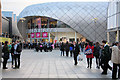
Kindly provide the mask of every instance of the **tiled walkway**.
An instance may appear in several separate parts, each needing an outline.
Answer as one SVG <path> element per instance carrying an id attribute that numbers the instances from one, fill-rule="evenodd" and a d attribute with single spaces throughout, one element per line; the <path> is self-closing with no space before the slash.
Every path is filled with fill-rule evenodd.
<path id="1" fill-rule="evenodd" d="M 21 68 L 19 69 L 12 69 L 11 67 L 11 63 L 8 64 L 8 68 L 10 69 L 6 70 L 2 70 L 2 77 L 5 78 L 111 78 L 111 71 L 108 71 L 108 75 L 101 75 L 102 70 L 96 69 L 95 60 L 93 60 L 93 64 L 92 69 L 85 68 L 87 67 L 85 56 L 83 56 L 84 58 L 82 62 L 78 62 L 80 63 L 76 66 L 74 66 L 73 59 L 74 58 L 68 57 L 64 57 L 66 56 L 62 57 L 60 56 L 60 52 L 59 50 L 55 50 L 52 52 L 36 52 L 33 50 L 24 50 L 21 57 Z"/>

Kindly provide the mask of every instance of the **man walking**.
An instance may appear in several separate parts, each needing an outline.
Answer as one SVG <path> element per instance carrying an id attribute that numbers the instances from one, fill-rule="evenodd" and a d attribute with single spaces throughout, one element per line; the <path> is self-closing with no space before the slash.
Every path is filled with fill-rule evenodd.
<path id="1" fill-rule="evenodd" d="M 110 53 L 110 49 L 108 45 L 106 43 L 108 42 L 104 40 L 102 42 L 104 47 L 102 56 L 100 57 L 102 57 L 101 60 L 101 67 L 103 70 L 104 71 L 100 74 L 104 75 L 108 75 L 107 74 L 108 67 L 111 71 L 112 69 L 113 68 L 109 65 L 110 57 L 111 59 Z"/>
<path id="2" fill-rule="evenodd" d="M 73 65 L 77 65 L 78 61 L 77 63 L 77 57 L 80 52 L 79 46 L 75 43 L 77 42 L 73 42 L 74 47 L 73 48 L 74 58 L 75 64 Z"/>
<path id="3" fill-rule="evenodd" d="M 14 69 L 18 68 L 19 70 L 20 66 L 20 56 L 22 51 L 22 47 L 19 42 L 18 40 L 15 44 L 14 48 L 15 52 L 14 51 L 15 63 L 15 68 Z"/>

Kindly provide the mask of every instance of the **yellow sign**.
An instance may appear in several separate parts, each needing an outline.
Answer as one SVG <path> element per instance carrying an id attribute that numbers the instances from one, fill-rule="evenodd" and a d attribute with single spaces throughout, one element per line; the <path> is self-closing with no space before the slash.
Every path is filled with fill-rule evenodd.
<path id="1" fill-rule="evenodd" d="M 0 42 L 6 43 L 4 42 L 7 41 L 10 43 L 12 42 L 12 39 L 10 38 L 6 38 L 0 37 Z"/>

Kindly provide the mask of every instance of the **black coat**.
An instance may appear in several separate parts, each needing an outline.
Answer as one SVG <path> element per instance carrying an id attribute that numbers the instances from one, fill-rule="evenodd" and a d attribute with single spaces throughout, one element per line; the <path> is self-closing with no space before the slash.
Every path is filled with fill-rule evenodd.
<path id="1" fill-rule="evenodd" d="M 65 46 L 65 50 L 68 51 L 69 51 L 69 44 L 66 44 Z"/>
<path id="2" fill-rule="evenodd" d="M 98 46 L 95 46 L 94 49 L 93 55 L 98 58 L 99 58 L 100 54 L 100 49 L 102 49 Z"/>
<path id="3" fill-rule="evenodd" d="M 11 51 L 11 53 L 15 54 L 14 53 L 14 46 L 12 46 Z"/>
<path id="4" fill-rule="evenodd" d="M 3 48 L 2 52 L 5 54 L 1 57 L 8 59 L 9 59 L 9 49 L 8 45 L 5 45 Z"/>
<path id="5" fill-rule="evenodd" d="M 73 48 L 74 57 L 75 56 L 77 56 L 79 54 L 80 50 L 79 45 L 76 44 Z"/>
<path id="6" fill-rule="evenodd" d="M 103 53 L 101 57 L 103 58 L 100 58 L 104 61 L 109 61 L 109 58 L 112 57 L 108 54 L 110 54 L 110 49 L 108 45 L 106 45 L 103 50 Z"/>
<path id="7" fill-rule="evenodd" d="M 60 50 L 63 51 L 64 51 L 65 47 L 64 44 L 61 44 L 60 46 Z"/>

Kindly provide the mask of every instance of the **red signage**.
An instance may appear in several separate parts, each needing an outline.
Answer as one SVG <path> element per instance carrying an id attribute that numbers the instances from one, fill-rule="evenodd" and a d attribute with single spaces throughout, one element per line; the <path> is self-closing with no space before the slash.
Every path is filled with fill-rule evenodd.
<path id="1" fill-rule="evenodd" d="M 37 33 L 36 34 L 36 38 L 40 38 L 40 32 L 39 32 Z"/>
<path id="2" fill-rule="evenodd" d="M 43 32 L 42 35 L 43 39 L 44 38 L 48 37 L 48 33 L 47 32 Z"/>
<path id="3" fill-rule="evenodd" d="M 34 33 L 31 33 L 31 38 L 34 38 Z"/>

